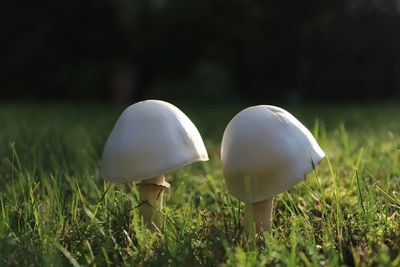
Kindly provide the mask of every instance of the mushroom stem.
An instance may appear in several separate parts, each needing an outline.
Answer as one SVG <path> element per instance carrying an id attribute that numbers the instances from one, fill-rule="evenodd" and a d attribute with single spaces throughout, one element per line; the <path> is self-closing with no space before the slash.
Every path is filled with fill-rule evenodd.
<path id="1" fill-rule="evenodd" d="M 144 180 L 139 183 L 139 200 L 141 205 L 139 207 L 139 213 L 143 218 L 144 222 L 146 226 L 152 229 L 161 229 L 162 223 L 162 217 L 160 213 L 162 209 L 163 205 L 163 193 L 164 189 L 167 189 L 171 186 L 165 180 L 164 176 L 159 176 Z"/>
<path id="2" fill-rule="evenodd" d="M 254 203 L 245 203 L 244 217 L 245 225 L 245 231 L 248 235 L 261 234 L 265 231 L 269 231 L 271 227 L 272 223 L 273 204 L 274 198 Z"/>

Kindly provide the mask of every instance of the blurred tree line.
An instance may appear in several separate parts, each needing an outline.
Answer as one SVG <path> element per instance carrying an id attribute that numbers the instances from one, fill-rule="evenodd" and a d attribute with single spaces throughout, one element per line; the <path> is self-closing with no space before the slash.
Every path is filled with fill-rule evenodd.
<path id="1" fill-rule="evenodd" d="M 67 99 L 97 101 L 155 98 L 187 100 L 223 101 L 271 99 L 283 101 L 324 101 L 392 99 L 400 96 L 400 0 L 369 0 L 303 1 L 287 0 L 275 1 L 253 0 L 96 0 L 20 1 L 3 0 L 0 6 L 0 46 L 2 57 L 0 61 L 1 84 L 0 99 Z"/>

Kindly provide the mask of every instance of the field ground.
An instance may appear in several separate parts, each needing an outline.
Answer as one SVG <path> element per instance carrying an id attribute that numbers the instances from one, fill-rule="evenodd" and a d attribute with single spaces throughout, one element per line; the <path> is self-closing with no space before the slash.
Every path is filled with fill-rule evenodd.
<path id="1" fill-rule="evenodd" d="M 266 236 L 265 243 L 253 244 L 244 241 L 242 223 L 243 205 L 227 193 L 219 161 L 219 147 L 223 131 L 228 121 L 245 106 L 215 105 L 205 106 L 186 103 L 176 103 L 197 125 L 208 148 L 210 161 L 191 165 L 169 174 L 166 180 L 172 184 L 165 201 L 163 233 L 158 235 L 143 229 L 136 210 L 138 194 L 134 184 L 110 184 L 99 178 L 99 166 L 103 144 L 122 110 L 122 106 L 64 104 L 12 104 L 0 103 L 0 265 L 25 266 L 95 265 L 158 266 L 195 266 L 199 265 L 244 266 L 264 265 L 275 266 L 400 266 L 400 105 L 395 103 L 358 105 L 319 106 L 318 105 L 285 107 L 311 130 L 328 156 L 308 178 L 289 192 L 278 195 L 275 204 L 272 237 Z"/>

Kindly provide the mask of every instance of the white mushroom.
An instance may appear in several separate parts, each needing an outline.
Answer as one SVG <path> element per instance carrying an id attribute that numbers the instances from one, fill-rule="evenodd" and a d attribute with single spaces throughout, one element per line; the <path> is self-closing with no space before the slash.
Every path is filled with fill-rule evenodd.
<path id="1" fill-rule="evenodd" d="M 272 221 L 273 200 L 274 196 L 289 189 L 305 179 L 306 175 L 314 168 L 325 155 L 313 136 L 307 128 L 293 116 L 285 110 L 274 106 L 261 105 L 248 108 L 240 112 L 231 120 L 226 129 L 223 136 L 221 151 L 221 157 L 224 176 L 228 190 L 234 196 L 245 203 L 245 228 L 248 233 L 259 233 L 270 229 Z"/>
<path id="2" fill-rule="evenodd" d="M 148 100 L 133 104 L 124 110 L 114 127 L 104 146 L 101 168 L 101 177 L 111 182 L 127 183 L 134 181 L 140 181 L 139 191 L 141 204 L 138 211 L 143 217 L 144 221 L 148 226 L 153 221 L 158 229 L 161 225 L 161 217 L 159 212 L 162 208 L 163 189 L 171 187 L 165 180 L 164 175 L 191 163 L 208 160 L 207 152 L 201 137 L 196 127 L 184 113 L 172 104 L 157 100 Z M 158 212 L 154 212 L 154 208 L 158 209 Z"/>

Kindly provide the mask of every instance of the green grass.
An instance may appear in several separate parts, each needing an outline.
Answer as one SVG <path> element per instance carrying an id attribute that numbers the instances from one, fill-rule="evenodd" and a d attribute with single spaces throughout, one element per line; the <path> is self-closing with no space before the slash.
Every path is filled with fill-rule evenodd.
<path id="1" fill-rule="evenodd" d="M 227 193 L 219 161 L 219 152 L 222 133 L 229 120 L 245 106 L 207 106 L 176 103 L 197 125 L 205 140 L 211 161 L 191 165 L 168 175 L 166 180 L 171 183 L 171 189 L 165 200 L 163 234 L 156 234 L 143 229 L 137 213 L 138 193 L 134 184 L 110 184 L 99 178 L 99 165 L 103 145 L 123 107 L 119 106 L 56 104 L 1 104 L 0 106 L 0 265 L 33 266 L 87 265 L 92 266 L 118 265 L 133 266 L 195 266 L 200 265 L 245 266 L 263 265 L 276 266 L 332 266 L 349 265 L 400 266 L 400 108 L 398 104 L 285 107 L 312 131 L 328 156 L 308 178 L 289 192 L 278 195 L 275 204 L 272 237 L 266 236 L 265 242 L 257 244 L 245 242 L 243 238 L 243 204 Z"/>

